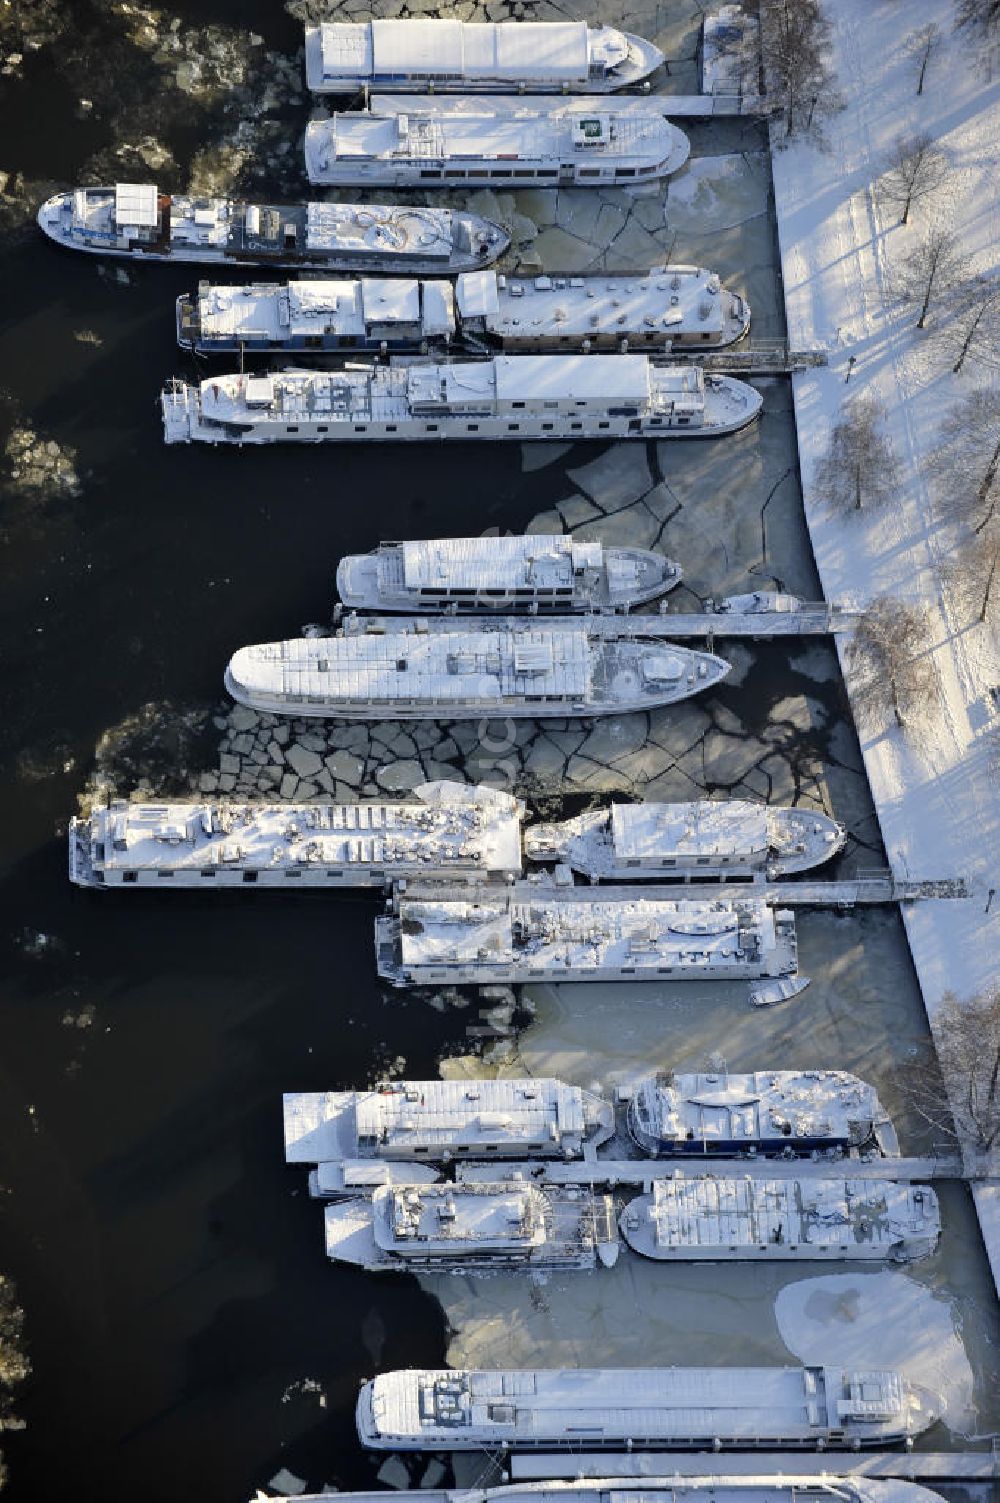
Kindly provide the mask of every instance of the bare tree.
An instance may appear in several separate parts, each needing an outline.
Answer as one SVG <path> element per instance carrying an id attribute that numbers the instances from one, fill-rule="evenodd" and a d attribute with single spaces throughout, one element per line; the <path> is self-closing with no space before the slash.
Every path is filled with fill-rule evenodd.
<path id="1" fill-rule="evenodd" d="M 890 438 L 885 426 L 886 414 L 884 406 L 876 396 L 864 394 L 844 403 L 839 418 L 832 430 L 828 448 L 816 470 L 815 481 L 831 503 L 838 509 L 860 511 L 864 505 L 878 507 L 891 499 L 899 485 L 899 468 Z"/>
<path id="2" fill-rule="evenodd" d="M 954 0 L 954 30 L 964 36 L 971 46 L 976 49 L 980 62 L 989 75 L 1000 53 L 1000 3 L 996 0 Z"/>
<path id="3" fill-rule="evenodd" d="M 907 224 L 911 206 L 934 193 L 943 184 L 948 172 L 948 161 L 927 132 L 920 132 L 910 136 L 902 135 L 897 138 L 887 157 L 886 166 L 879 184 L 879 193 L 884 200 L 901 209 L 900 224 Z"/>
<path id="4" fill-rule="evenodd" d="M 970 609 L 981 624 L 995 617 L 1000 589 L 1000 528 L 993 528 L 966 536 L 960 543 L 948 571 L 948 581 L 953 593 Z"/>
<path id="5" fill-rule="evenodd" d="M 934 1044 L 928 1043 L 909 1072 L 905 1087 L 911 1106 L 928 1125 L 964 1146 L 988 1152 L 1000 1144 L 1000 987 L 995 986 L 962 1001 L 952 993 L 946 994 L 933 1019 Z"/>
<path id="6" fill-rule="evenodd" d="M 931 58 L 938 49 L 942 39 L 940 29 L 936 22 L 931 22 L 911 32 L 904 44 L 906 51 L 915 59 L 919 71 L 916 92 L 919 97 L 923 92 L 925 77 Z"/>
<path id="7" fill-rule="evenodd" d="M 925 717 L 933 701 L 935 678 L 933 665 L 927 653 L 929 621 L 926 609 L 881 595 L 872 600 L 860 617 L 847 649 L 847 663 L 852 705 L 859 720 L 868 727 L 880 721 L 887 699 L 898 727 L 911 727 Z"/>
<path id="8" fill-rule="evenodd" d="M 1000 356 L 1000 276 L 981 275 L 973 278 L 957 290 L 954 335 L 956 358 L 952 368 L 954 374 L 960 373 L 967 359 L 973 362 L 995 366 Z"/>
<path id="9" fill-rule="evenodd" d="M 836 84 L 836 77 L 828 63 L 832 28 L 818 0 L 760 0 L 761 35 L 767 91 L 783 123 L 786 137 L 804 134 L 821 139 L 824 120 L 845 106 Z"/>
<path id="10" fill-rule="evenodd" d="M 924 329 L 931 305 L 954 291 L 956 286 L 967 278 L 968 262 L 956 233 L 942 223 L 931 227 L 902 261 L 899 272 L 899 282 L 902 293 L 909 300 L 920 301 L 921 306 L 916 328 Z"/>
<path id="11" fill-rule="evenodd" d="M 977 536 L 1000 526 L 1000 392 L 991 387 L 981 387 L 967 394 L 953 405 L 942 423 L 931 463 L 940 505 L 945 514 Z"/>

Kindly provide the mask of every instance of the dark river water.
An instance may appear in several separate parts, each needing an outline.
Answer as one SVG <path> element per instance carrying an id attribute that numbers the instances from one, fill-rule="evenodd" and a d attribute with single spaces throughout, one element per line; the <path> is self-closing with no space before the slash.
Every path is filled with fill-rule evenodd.
<path id="1" fill-rule="evenodd" d="M 155 397 L 164 378 L 182 367 L 174 340 L 173 301 L 198 274 L 166 267 L 131 269 L 124 285 L 92 258 L 63 253 L 16 226 L 0 243 L 0 449 L 17 423 L 77 453 L 78 496 L 0 489 L 2 672 L 0 679 L 0 1270 L 17 1280 L 34 1372 L 18 1406 L 28 1429 L 7 1441 L 11 1498 L 240 1502 L 284 1465 L 314 1485 L 366 1486 L 378 1468 L 355 1445 L 352 1407 L 359 1381 L 381 1367 L 442 1364 L 448 1339 L 442 1308 L 409 1277 L 372 1278 L 329 1266 L 304 1176 L 282 1163 L 281 1091 L 350 1088 L 402 1056 L 410 1076 L 436 1075 L 441 1057 L 466 1047 L 464 1018 L 378 984 L 372 954 L 373 898 L 133 894 L 126 900 L 75 891 L 66 880 L 65 831 L 103 732 L 151 705 L 165 738 L 156 755 L 215 765 L 210 749 L 170 741 L 171 717 L 221 699 L 221 670 L 234 649 L 329 617 L 336 558 L 388 539 L 523 528 L 567 493 L 566 470 L 593 457 L 587 449 L 525 473 L 517 446 L 233 452 L 163 447 Z M 181 167 L 200 143 L 196 123 L 175 112 L 164 129 L 147 59 L 118 45 L 108 8 L 40 7 L 83 51 L 78 77 L 43 48 L 14 79 L 0 78 L 0 169 L 61 187 L 78 181 L 88 161 L 123 140 L 112 103 L 119 87 L 130 125 L 167 139 Z M 301 28 L 274 3 L 191 3 L 172 7 L 186 21 L 253 28 L 275 49 L 294 52 Z M 746 723 L 764 722 L 768 705 L 800 687 L 783 650 L 755 663 Z M 842 720 L 838 684 L 816 689 Z M 75 102 L 85 93 L 101 107 L 81 120 Z"/>

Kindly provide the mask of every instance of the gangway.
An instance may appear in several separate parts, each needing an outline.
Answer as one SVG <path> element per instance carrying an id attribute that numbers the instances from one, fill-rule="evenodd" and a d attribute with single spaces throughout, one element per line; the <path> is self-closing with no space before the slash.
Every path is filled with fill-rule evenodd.
<path id="1" fill-rule="evenodd" d="M 797 610 L 736 613 L 718 610 L 684 613 L 663 609 L 650 613 L 620 614 L 595 612 L 568 617 L 524 615 L 524 620 L 542 622 L 547 630 L 585 629 L 606 638 L 625 640 L 638 636 L 673 640 L 697 638 L 709 641 L 732 638 L 765 639 L 776 637 L 825 636 L 851 630 L 859 613 L 850 607 L 802 602 Z M 347 635 L 400 631 L 428 633 L 468 630 L 470 623 L 496 618 L 471 612 L 428 616 L 387 616 L 344 613 L 339 606 L 334 610 L 334 623 Z"/>
<path id="2" fill-rule="evenodd" d="M 828 365 L 828 353 L 824 348 L 794 349 L 784 340 L 755 340 L 750 343 L 711 351 L 678 351 L 650 356 L 651 362 L 656 365 L 697 364 L 707 373 L 748 376 L 784 375 Z"/>
<path id="3" fill-rule="evenodd" d="M 636 1189 L 648 1194 L 655 1180 L 671 1179 L 679 1173 L 688 1177 L 707 1174 L 717 1177 L 759 1178 L 768 1180 L 842 1177 L 922 1183 L 932 1180 L 955 1180 L 972 1178 L 959 1155 L 949 1154 L 907 1158 L 863 1157 L 770 1158 L 765 1156 L 728 1158 L 706 1155 L 665 1156 L 659 1159 L 644 1158 L 575 1160 L 571 1161 L 487 1162 L 464 1161 L 455 1167 L 459 1182 L 504 1180 L 517 1176 L 528 1182 L 596 1189 Z"/>

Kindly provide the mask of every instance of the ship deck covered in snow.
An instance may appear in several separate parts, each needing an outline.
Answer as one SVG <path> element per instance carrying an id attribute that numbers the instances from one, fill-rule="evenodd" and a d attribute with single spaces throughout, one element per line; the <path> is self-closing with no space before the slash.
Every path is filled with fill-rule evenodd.
<path id="1" fill-rule="evenodd" d="M 704 1469 L 707 1475 L 690 1475 L 673 1470 L 668 1477 L 650 1475 L 644 1466 L 640 1476 L 600 1478 L 590 1472 L 582 1480 L 523 1482 L 491 1488 L 393 1490 L 394 1503 L 942 1503 L 941 1495 L 909 1479 L 843 1475 L 847 1468 L 828 1463 L 821 1471 L 799 1476 L 784 1469 L 780 1475 L 765 1474 L 763 1460 L 756 1476 L 751 1473 L 732 1475 L 716 1461 Z M 342 1492 L 337 1495 L 338 1503 L 385 1503 L 385 1489 L 372 1492 Z M 301 1503 L 318 1503 L 330 1494 L 304 1494 Z"/>
<path id="2" fill-rule="evenodd" d="M 412 801 L 379 800 L 345 804 L 131 803 L 120 801 L 69 822 L 69 870 L 71 881 L 87 886 L 225 887 L 252 884 L 263 887 L 314 886 L 384 886 L 403 877 L 464 882 L 518 876 L 521 869 L 521 805 L 509 793 L 440 780 L 414 788 Z"/>
<path id="3" fill-rule="evenodd" d="M 665 118 L 661 104 L 649 99 L 638 102 L 573 100 L 557 94 L 522 100 L 465 96 L 416 98 L 374 94 L 367 109 L 310 121 L 305 132 L 305 161 L 309 182 L 320 185 L 437 187 L 474 185 L 495 187 L 605 186 L 651 182 L 680 170 L 691 152 L 688 138 Z"/>
<path id="4" fill-rule="evenodd" d="M 647 880 L 651 878 L 697 878 L 765 875 L 769 880 L 802 871 L 828 860 L 845 846 L 846 830 L 827 815 L 810 810 L 768 805 L 738 798 L 674 803 L 612 804 L 610 810 L 594 810 L 560 823 L 538 825 L 526 832 L 525 851 L 530 861 L 563 863 L 592 880 Z"/>
<path id="5" fill-rule="evenodd" d="M 192 385 L 176 379 L 163 390 L 161 401 L 165 442 L 248 443 L 390 441 L 597 439 L 688 436 L 711 437 L 738 431 L 758 417 L 763 400 L 756 388 L 729 376 L 707 375 L 697 366 L 655 366 L 646 355 L 502 355 L 466 362 L 399 360 L 332 371 L 292 369 L 257 375 L 228 373 Z"/>
<path id="6" fill-rule="evenodd" d="M 578 1450 L 633 1448 L 760 1448 L 883 1445 L 910 1438 L 929 1427 L 939 1415 L 940 1402 L 893 1370 L 860 1371 L 835 1367 L 710 1368 L 532 1369 L 518 1371 L 400 1370 L 381 1374 L 362 1388 L 357 1407 L 358 1433 L 368 1448 L 400 1450 L 452 1450 L 502 1447 L 517 1450 L 571 1447 Z"/>
<path id="7" fill-rule="evenodd" d="M 626 641 L 606 639 L 582 626 L 529 627 L 521 620 L 499 617 L 445 632 L 420 631 L 420 622 L 392 632 L 360 630 L 329 638 L 302 638 L 241 648 L 231 660 L 225 675 L 226 689 L 238 701 L 272 713 L 362 719 L 466 719 L 492 715 L 539 718 L 616 713 L 671 704 L 703 691 L 726 676 L 729 664 L 711 655 L 637 638 Z"/>
<path id="8" fill-rule="evenodd" d="M 580 1158 L 585 1144 L 595 1147 L 611 1138 L 615 1124 L 613 1105 L 583 1089 L 551 1078 L 501 1079 L 387 1081 L 367 1091 L 289 1093 L 283 1097 L 285 1155 L 287 1163 L 329 1164 L 362 1158 L 396 1162 L 446 1163 L 472 1158 Z"/>
<path id="9" fill-rule="evenodd" d="M 395 911 L 375 921 L 379 973 L 395 985 L 470 982 L 495 982 L 695 979 L 718 980 L 794 975 L 797 965 L 794 919 L 790 911 L 774 910 L 758 900 L 708 901 L 580 901 L 564 894 L 515 889 L 501 896 L 438 900 L 397 896 Z"/>
<path id="10" fill-rule="evenodd" d="M 681 567 L 658 553 L 638 548 L 605 547 L 600 541 L 576 540 L 572 536 L 533 534 L 524 536 L 441 539 L 382 543 L 376 552 L 342 558 L 337 571 L 337 591 L 345 607 L 365 611 L 491 612 L 498 611 L 559 612 L 625 610 L 656 598 L 680 582 Z"/>
<path id="11" fill-rule="evenodd" d="M 543 22 L 508 21 L 467 23 L 458 19 L 382 19 L 306 26 L 305 39 L 306 80 L 311 92 L 350 93 L 365 87 L 443 91 L 541 91 L 606 92 L 637 85 L 663 63 L 663 54 L 647 40 L 609 26 L 590 27 L 583 21 Z"/>
<path id="12" fill-rule="evenodd" d="M 895 1133 L 873 1086 L 853 1075 L 840 1070 L 720 1072 L 657 1074 L 642 1081 L 629 1092 L 627 1111 L 628 1130 L 639 1148 L 653 1156 L 670 1155 L 798 1154 L 871 1150 L 897 1157 L 899 1148 Z"/>
<path id="13" fill-rule="evenodd" d="M 475 214 L 420 206 L 312 202 L 286 205 L 255 204 L 238 200 L 161 193 L 154 184 L 115 184 L 56 194 L 43 203 L 37 215 L 39 227 L 60 245 L 104 255 L 113 254 L 152 260 L 223 263 L 227 265 L 383 272 L 456 273 L 487 265 L 506 251 L 511 238 L 504 228 Z"/>
<path id="14" fill-rule="evenodd" d="M 593 1269 L 599 1258 L 607 1267 L 615 1262 L 619 1246 L 612 1197 L 573 1187 L 539 1186 L 515 1181 L 430 1185 L 388 1185 L 377 1188 L 371 1197 L 346 1200 L 327 1205 L 324 1210 L 327 1255 L 334 1261 L 353 1263 L 373 1271 L 415 1267 L 465 1273 L 511 1267 L 535 1269 Z"/>
<path id="15" fill-rule="evenodd" d="M 479 353 L 495 348 L 510 351 L 688 350 L 717 348 L 738 341 L 749 328 L 750 310 L 744 298 L 724 288 L 716 274 L 693 266 L 668 266 L 643 274 L 511 277 L 488 270 L 462 273 L 456 280 L 383 278 L 296 281 L 242 285 L 200 284 L 197 296 L 183 295 L 177 302 L 178 342 L 201 353 L 292 351 L 394 351 L 450 349 Z"/>
<path id="16" fill-rule="evenodd" d="M 628 1246 L 645 1257 L 664 1261 L 787 1260 L 836 1260 L 909 1261 L 932 1254 L 941 1232 L 937 1195 L 928 1186 L 877 1179 L 805 1176 L 801 1179 L 721 1176 L 686 1177 L 679 1173 L 672 1178 L 655 1180 L 650 1194 L 637 1197 L 621 1212 L 620 1227 Z"/>

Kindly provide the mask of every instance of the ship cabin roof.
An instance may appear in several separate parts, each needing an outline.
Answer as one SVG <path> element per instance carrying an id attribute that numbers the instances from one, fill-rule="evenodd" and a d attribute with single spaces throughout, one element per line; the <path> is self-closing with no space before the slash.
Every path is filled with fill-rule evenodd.
<path id="1" fill-rule="evenodd" d="M 488 788 L 474 789 L 462 784 L 427 784 L 416 788 L 414 801 L 367 801 L 345 804 L 144 804 L 120 802 L 92 812 L 89 823 L 90 846 L 99 848 L 95 865 L 99 870 L 190 870 L 193 874 L 206 867 L 242 869 L 285 869 L 334 864 L 340 867 L 441 867 L 449 871 L 519 871 L 520 817 L 516 799 Z"/>
<path id="2" fill-rule="evenodd" d="M 115 221 L 118 228 L 133 227 L 140 229 L 156 229 L 159 225 L 158 190 L 154 184 L 140 184 L 118 183 L 115 187 Z"/>
<path id="3" fill-rule="evenodd" d="M 529 535 L 506 538 L 477 538 L 410 541 L 394 546 L 402 553 L 403 585 L 407 590 L 418 592 L 450 586 L 478 590 L 549 590 L 561 588 L 571 593 L 576 575 L 601 570 L 605 554 L 600 542 L 575 541 L 572 537 Z"/>
<path id="4" fill-rule="evenodd" d="M 591 56 L 586 22 L 465 23 L 454 19 L 413 19 L 379 19 L 358 23 L 324 23 L 318 27 L 322 82 L 328 84 L 360 78 L 430 78 L 480 80 L 518 78 L 530 82 L 587 81 Z M 307 33 L 307 45 L 315 44 Z"/>
<path id="5" fill-rule="evenodd" d="M 689 1178 L 679 1174 L 670 1179 L 655 1179 L 650 1197 L 642 1197 L 635 1209 L 627 1208 L 622 1219 L 623 1231 L 641 1231 L 644 1210 L 653 1235 L 653 1246 L 662 1250 L 791 1247 L 822 1249 L 845 1246 L 848 1251 L 861 1246 L 889 1247 L 908 1238 L 935 1236 L 940 1228 L 936 1197 L 930 1188 L 877 1179 L 845 1178 L 762 1179 L 751 1176 Z"/>
<path id="6" fill-rule="evenodd" d="M 356 702 L 418 701 L 437 705 L 445 715 L 450 703 L 473 701 L 489 706 L 510 698 L 532 697 L 552 701 L 578 702 L 586 698 L 590 687 L 592 650 L 585 630 L 547 630 L 439 633 L 391 632 L 346 638 L 298 639 L 241 650 L 233 659 L 232 672 L 242 684 L 249 673 L 254 689 L 264 693 Z"/>
<path id="7" fill-rule="evenodd" d="M 715 1366 L 706 1368 L 654 1367 L 639 1369 L 399 1370 L 381 1374 L 369 1385 L 372 1432 L 387 1438 L 470 1431 L 469 1438 L 552 1439 L 556 1444 L 621 1441 L 639 1434 L 656 1440 L 710 1438 L 720 1433 L 758 1443 L 760 1437 L 823 1438 L 830 1428 L 906 1426 L 910 1387 L 897 1371 L 831 1368 Z"/>
<path id="8" fill-rule="evenodd" d="M 491 901 L 400 899 L 400 955 L 403 966 L 501 964 L 526 960 L 539 968 L 592 970 L 596 967 L 622 967 L 642 971 L 663 963 L 724 969 L 742 962 L 750 950 L 765 954 L 775 948 L 774 912 L 760 901 L 635 901 L 552 899 L 534 895 L 523 900 L 509 896 Z"/>
<path id="9" fill-rule="evenodd" d="M 595 335 L 655 334 L 721 336 L 730 322 L 733 299 L 715 273 L 692 266 L 670 266 L 642 275 L 537 276 L 533 278 L 483 272 L 467 273 L 457 279 L 456 297 L 463 319 L 483 318 L 489 328 L 509 337 L 557 336 L 570 330 Z M 486 277 L 492 286 L 492 302 L 487 301 Z"/>
<path id="10" fill-rule="evenodd" d="M 445 261 L 453 251 L 453 220 L 450 210 L 423 206 L 362 205 L 314 202 L 306 204 L 306 245 L 312 251 L 342 251 L 346 250 L 383 251 L 387 254 L 418 250 L 423 256 L 438 256 Z"/>
<path id="11" fill-rule="evenodd" d="M 683 1140 L 692 1132 L 698 1141 L 745 1141 L 749 1146 L 763 1138 L 775 1139 L 852 1141 L 856 1135 L 863 1140 L 872 1124 L 882 1117 L 881 1105 L 872 1086 L 843 1070 L 741 1072 L 685 1073 L 647 1078 L 637 1088 L 632 1099 L 644 1129 L 666 1139 Z"/>
<path id="12" fill-rule="evenodd" d="M 536 1187 L 510 1182 L 468 1185 L 384 1186 L 374 1192 L 372 1210 L 376 1245 L 403 1255 L 420 1256 L 436 1249 L 455 1252 L 465 1247 L 471 1252 L 488 1250 L 525 1249 L 545 1243 L 545 1197 Z"/>
<path id="13" fill-rule="evenodd" d="M 368 1091 L 287 1093 L 283 1099 L 285 1153 L 287 1162 L 318 1164 L 358 1158 L 406 1159 L 422 1153 L 431 1161 L 448 1158 L 454 1151 L 470 1152 L 506 1149 L 513 1153 L 579 1151 L 584 1136 L 593 1126 L 606 1137 L 611 1131 L 611 1109 L 597 1097 L 585 1098 L 582 1089 L 553 1078 L 387 1081 Z"/>
<path id="14" fill-rule="evenodd" d="M 307 154 L 315 150 L 322 169 L 324 157 L 381 160 L 392 163 L 480 163 L 553 162 L 612 158 L 617 166 L 652 167 L 670 157 L 676 134 L 661 113 L 614 108 L 606 102 L 584 113 L 557 98 L 551 104 L 499 105 L 478 98 L 435 101 L 412 101 L 374 95 L 366 112 L 338 113 L 308 125 Z"/>
<path id="15" fill-rule="evenodd" d="M 367 278 L 363 280 L 336 279 L 236 286 L 204 285 L 198 293 L 198 317 L 200 336 L 206 340 L 265 338 L 274 343 L 335 333 L 342 337 L 363 337 L 373 329 L 421 334 L 451 334 L 454 330 L 453 294 L 449 283 L 401 278 Z"/>
<path id="16" fill-rule="evenodd" d="M 710 859 L 723 856 L 765 856 L 768 848 L 767 806 L 744 800 L 711 801 L 701 800 L 674 804 L 637 803 L 612 805 L 610 819 L 611 835 L 615 856 L 623 860 L 661 860 L 665 858 Z"/>

